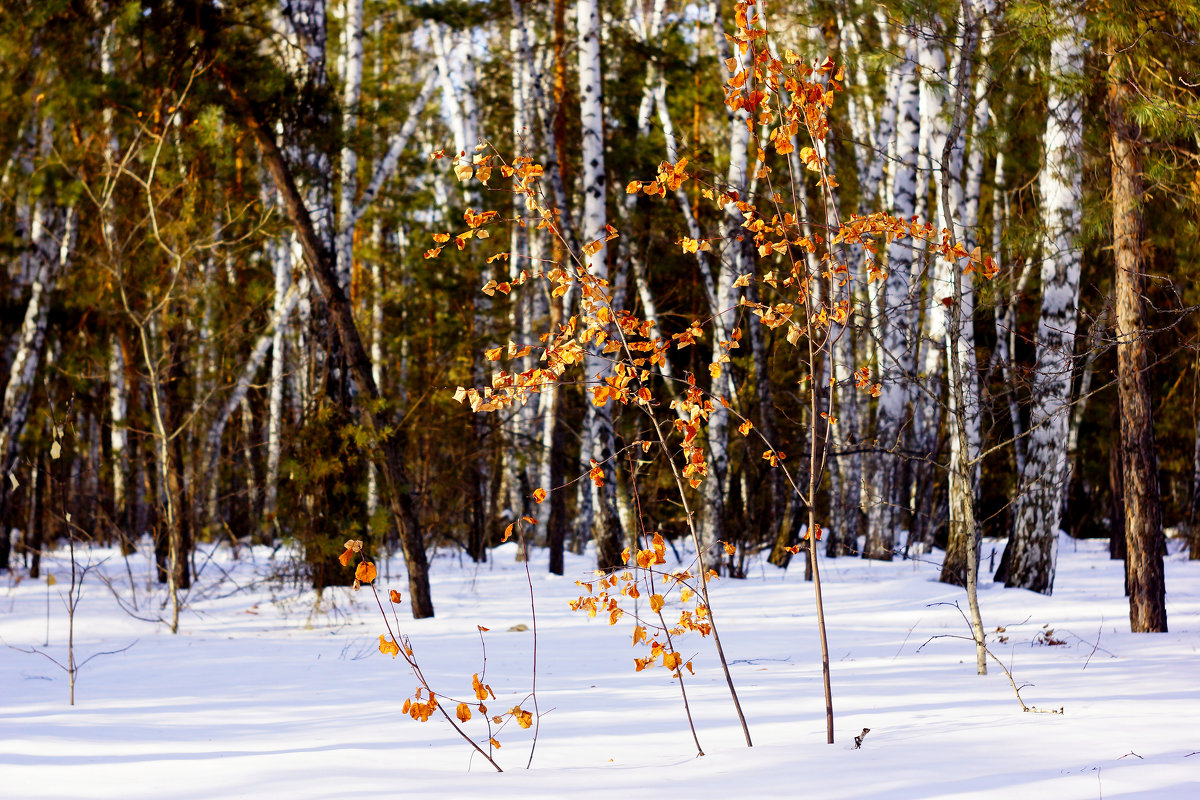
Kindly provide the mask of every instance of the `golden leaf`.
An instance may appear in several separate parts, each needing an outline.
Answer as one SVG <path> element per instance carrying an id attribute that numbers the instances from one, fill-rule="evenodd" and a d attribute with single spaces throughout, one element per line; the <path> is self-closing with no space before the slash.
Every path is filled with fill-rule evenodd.
<path id="1" fill-rule="evenodd" d="M 394 604 L 399 604 L 402 602 L 400 593 L 394 589 L 389 591 L 389 597 L 390 601 Z"/>
<path id="2" fill-rule="evenodd" d="M 460 164 L 454 167 L 454 172 L 457 178 L 461 181 L 466 181 L 473 175 L 473 169 L 470 165 Z"/>
<path id="3" fill-rule="evenodd" d="M 399 648 L 395 641 L 383 635 L 379 635 L 379 648 L 380 652 L 386 655 L 389 654 L 394 658 L 399 654 Z"/>
<path id="4" fill-rule="evenodd" d="M 357 580 L 363 583 L 369 584 L 374 581 L 377 576 L 377 570 L 373 563 L 364 561 L 359 564 L 356 569 L 355 576 Z"/>
<path id="5" fill-rule="evenodd" d="M 652 611 L 656 613 L 660 611 L 664 604 L 664 598 L 659 594 L 655 594 L 650 597 L 650 606 Z"/>
<path id="6" fill-rule="evenodd" d="M 472 714 L 466 703 L 460 703 L 457 705 L 456 716 L 461 722 L 466 722 L 471 719 Z"/>
<path id="7" fill-rule="evenodd" d="M 533 493 L 533 498 L 537 504 L 541 504 L 545 500 L 547 493 L 545 489 L 538 487 Z"/>

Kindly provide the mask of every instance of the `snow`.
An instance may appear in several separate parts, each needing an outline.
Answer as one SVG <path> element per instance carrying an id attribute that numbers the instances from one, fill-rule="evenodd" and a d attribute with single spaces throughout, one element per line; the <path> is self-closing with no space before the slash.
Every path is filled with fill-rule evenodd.
<path id="1" fill-rule="evenodd" d="M 692 798 L 788 797 L 841 798 L 1200 798 L 1200 567 L 1172 544 L 1167 566 L 1169 634 L 1129 634 L 1120 562 L 1109 562 L 1105 542 L 1062 540 L 1053 597 L 981 582 L 981 606 L 991 648 L 1010 667 L 1027 704 L 1064 714 L 1023 713 L 1004 672 L 992 662 L 987 677 L 976 676 L 970 640 L 969 628 L 953 602 L 965 602 L 961 590 L 937 583 L 936 556 L 927 561 L 823 560 L 837 743 L 826 745 L 818 643 L 811 590 L 800 567 L 786 572 L 755 559 L 748 580 L 713 582 L 713 609 L 756 746 L 746 749 L 710 640 L 689 633 L 679 644 L 697 671 L 685 684 L 706 756 L 697 759 L 674 680 L 660 667 L 635 674 L 629 618 L 613 626 L 567 608 L 591 570 L 589 558 L 568 555 L 567 577 L 547 575 L 545 552 L 534 552 L 531 567 L 538 619 L 538 703 L 543 715 L 531 769 L 525 770 L 533 734 L 509 724 L 500 734 L 499 775 L 441 720 L 417 723 L 399 711 L 417 684 L 404 663 L 377 652 L 383 624 L 370 591 L 329 590 L 318 608 L 313 594 L 284 579 L 287 555 L 262 549 L 197 554 L 203 569 L 177 634 L 121 611 L 111 590 L 89 573 L 75 624 L 77 658 L 134 644 L 123 653 L 98 656 L 79 671 L 76 707 L 68 707 L 66 675 L 48 660 L 13 648 L 41 647 L 46 638 L 46 581 L 5 577 L 0 593 L 0 707 L 0 796 L 7 798 L 339 798 L 367 792 L 423 797 L 605 797 L 664 794 Z M 510 543 L 480 567 L 442 550 L 432 561 L 435 619 L 398 619 L 438 694 L 470 697 L 471 673 L 484 672 L 478 625 L 486 626 L 486 680 L 497 694 L 491 713 L 529 702 L 531 649 L 530 606 L 524 571 Z M 67 619 L 60 596 L 71 574 L 65 552 L 55 552 L 43 564 L 59 581 L 51 590 L 48 654 L 65 662 Z M 97 562 L 127 606 L 132 599 L 121 554 L 100 550 L 79 555 Z M 157 617 L 165 593 L 147 594 L 145 553 L 130 558 L 140 616 Z M 379 587 L 406 590 L 398 559 Z M 486 740 L 478 715 L 466 728 Z M 870 727 L 860 750 L 852 739 Z"/>

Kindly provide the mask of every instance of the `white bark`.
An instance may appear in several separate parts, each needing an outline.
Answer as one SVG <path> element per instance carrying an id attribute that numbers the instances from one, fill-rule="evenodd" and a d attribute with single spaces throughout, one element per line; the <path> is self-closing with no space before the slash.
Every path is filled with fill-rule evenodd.
<path id="1" fill-rule="evenodd" d="M 36 261 L 31 279 L 29 300 L 17 339 L 17 346 L 9 368 L 0 411 L 0 477 L 5 483 L 0 495 L 6 497 L 12 485 L 9 477 L 15 468 L 18 452 L 19 439 L 25 427 L 36 373 L 44 350 L 47 319 L 51 298 L 60 276 L 68 261 L 75 234 L 76 218 L 74 206 L 64 212 L 62 230 L 56 233 L 46 221 L 47 211 L 41 214 L 43 221 L 38 227 L 33 257 Z"/>
<path id="2" fill-rule="evenodd" d="M 289 304 L 294 306 L 299 297 L 298 289 L 292 285 L 290 249 L 281 242 L 273 242 L 268 248 L 274 271 L 274 292 L 273 329 L 270 333 L 271 367 L 268 389 L 267 450 L 265 473 L 263 483 L 263 503 L 262 516 L 264 527 L 278 533 L 277 511 L 279 471 L 282 458 L 282 439 L 287 351 Z"/>
<path id="3" fill-rule="evenodd" d="M 910 401 L 910 384 L 913 368 L 918 311 L 914 304 L 911 280 L 916 244 L 912 238 L 894 240 L 888 247 L 887 276 L 878 294 L 875 331 L 879 342 L 881 391 L 877 407 L 875 445 L 883 451 L 894 451 L 901 445 Z M 917 160 L 920 150 L 919 92 L 915 71 L 917 52 L 916 41 L 903 29 L 897 37 L 897 46 L 903 50 L 906 58 L 899 68 L 896 140 L 891 182 L 893 188 L 891 214 L 903 220 L 910 220 L 916 213 L 918 186 Z M 880 452 L 872 456 L 870 500 L 863 500 L 868 509 L 868 542 L 864 553 L 877 558 L 888 558 L 894 548 L 895 534 L 899 530 L 901 505 L 907 500 L 902 495 L 899 478 L 902 473 L 901 457 L 891 452 Z"/>
<path id="4" fill-rule="evenodd" d="M 339 169 L 340 184 L 338 218 L 339 225 L 336 237 L 336 265 L 338 279 L 344 291 L 348 289 L 351 279 L 352 251 L 355 226 L 354 210 L 357 185 L 358 156 L 352 141 L 356 131 L 361 95 L 363 67 L 363 0 L 347 0 L 344 24 L 344 81 L 342 103 L 342 144 Z"/>
<path id="5" fill-rule="evenodd" d="M 598 0 L 578 0 L 576 8 L 581 135 L 583 210 L 580 226 L 581 243 L 604 239 L 607 224 L 604 137 L 604 114 L 601 61 L 601 35 Z M 588 472 L 592 460 L 604 465 L 605 478 L 601 488 L 588 481 L 582 481 L 578 514 L 580 532 L 586 534 L 593 526 L 595 510 L 600 510 L 599 524 L 595 526 L 600 562 L 605 567 L 617 567 L 622 535 L 617 508 L 616 465 L 610 462 L 615 453 L 615 441 L 612 423 L 612 400 L 598 406 L 588 400 L 583 427 L 582 471 Z M 612 373 L 608 360 L 600 356 L 599 347 L 591 346 L 584 362 L 588 382 L 602 380 Z M 607 249 L 602 242 L 599 250 L 586 258 L 584 265 L 598 285 L 604 287 L 608 280 Z M 581 294 L 585 312 L 589 299 Z"/>
<path id="6" fill-rule="evenodd" d="M 1009 549 L 1007 584 L 1050 594 L 1053 588 L 1057 537 L 1061 510 L 1061 483 L 1065 475 L 1074 342 L 1078 310 L 1081 252 L 1078 242 L 1081 223 L 1081 177 L 1082 115 L 1081 95 L 1074 83 L 1082 73 L 1084 16 L 1072 2 L 1059 4 L 1064 27 L 1051 44 L 1048 113 L 1045 136 L 1045 163 L 1038 182 L 1047 226 L 1043 241 L 1043 258 L 1041 267 L 1042 301 L 1037 333 L 1032 403 L 1025 463 Z"/>

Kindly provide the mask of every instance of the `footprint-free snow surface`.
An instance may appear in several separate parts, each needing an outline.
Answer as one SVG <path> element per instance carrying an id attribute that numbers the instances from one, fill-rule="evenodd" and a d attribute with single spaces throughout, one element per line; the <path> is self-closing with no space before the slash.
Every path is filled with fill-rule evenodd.
<path id="1" fill-rule="evenodd" d="M 683 676 L 704 757 L 697 757 L 676 682 L 662 666 L 635 673 L 631 615 L 610 626 L 607 613 L 592 618 L 567 606 L 592 575 L 588 556 L 568 556 L 566 577 L 548 575 L 544 550 L 530 553 L 536 628 L 538 736 L 510 722 L 497 732 L 499 775 L 438 716 L 419 723 L 401 712 L 417 684 L 406 663 L 378 651 L 383 622 L 371 591 L 327 590 L 321 599 L 296 584 L 287 552 L 206 547 L 195 556 L 200 578 L 188 593 L 176 636 L 155 620 L 168 614 L 164 589 L 148 584 L 148 554 L 78 550 L 77 561 L 90 564 L 73 628 L 76 661 L 101 653 L 79 669 L 74 708 L 68 705 L 67 675 L 40 652 L 67 664 L 69 557 L 59 550 L 42 562 L 57 583 L 4 574 L 0 586 L 0 798 L 192 798 L 505 797 L 856 798 L 1200 798 L 1200 568 L 1172 541 L 1166 567 L 1169 634 L 1130 634 L 1121 563 L 1109 561 L 1105 543 L 1062 540 L 1053 597 L 981 582 L 980 600 L 989 646 L 1011 671 L 1026 705 L 1063 713 L 1025 713 L 999 665 L 978 677 L 961 590 L 937 582 L 939 555 L 888 563 L 849 558 L 821 560 L 832 673 L 836 744 L 827 745 L 813 590 L 798 559 L 787 572 L 754 558 L 746 579 L 711 582 L 712 607 L 755 746 L 747 750 L 711 640 L 691 633 L 675 641 L 696 672 Z M 524 566 L 509 543 L 477 565 L 445 549 L 431 559 L 435 618 L 413 622 L 402 602 L 397 621 L 444 706 L 471 697 L 472 675 L 478 672 L 495 693 L 488 716 L 520 706 L 532 711 L 534 627 Z M 380 568 L 378 587 L 408 593 L 401 559 Z M 464 728 L 487 748 L 487 724 L 477 712 Z M 853 738 L 870 728 L 857 750 Z"/>

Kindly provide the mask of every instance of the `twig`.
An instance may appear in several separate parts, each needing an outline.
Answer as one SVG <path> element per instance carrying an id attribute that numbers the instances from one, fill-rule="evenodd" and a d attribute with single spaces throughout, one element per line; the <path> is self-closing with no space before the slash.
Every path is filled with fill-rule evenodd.
<path id="1" fill-rule="evenodd" d="M 869 728 L 863 727 L 861 734 L 854 737 L 854 745 L 852 749 L 860 749 L 864 740 L 865 740 L 866 735 L 870 732 Z"/>
<path id="2" fill-rule="evenodd" d="M 1013 688 L 1018 701 L 1024 712 L 1052 714 L 1064 714 L 1065 710 L 1062 706 L 1058 709 L 1045 709 L 1027 705 L 1020 694 L 1021 689 L 1026 687 L 1018 687 L 1009 668 L 985 645 L 984 652 L 994 660 L 1004 672 Z M 917 649 L 917 653 L 927 644 L 935 639 L 948 638 L 970 641 L 978 645 L 977 640 L 973 637 L 951 634 L 939 634 L 931 637 Z M 957 605 L 948 603 L 944 605 Z"/>
<path id="3" fill-rule="evenodd" d="M 534 592 L 529 565 L 529 556 L 527 543 L 521 523 L 528 518 L 519 519 L 517 527 L 529 591 L 531 615 L 531 625 L 533 638 L 532 647 L 532 667 L 531 698 L 534 709 L 534 728 L 533 739 L 526 768 L 530 768 L 536 748 L 537 741 L 540 728 L 540 712 L 537 699 L 537 654 L 538 632 Z"/>

